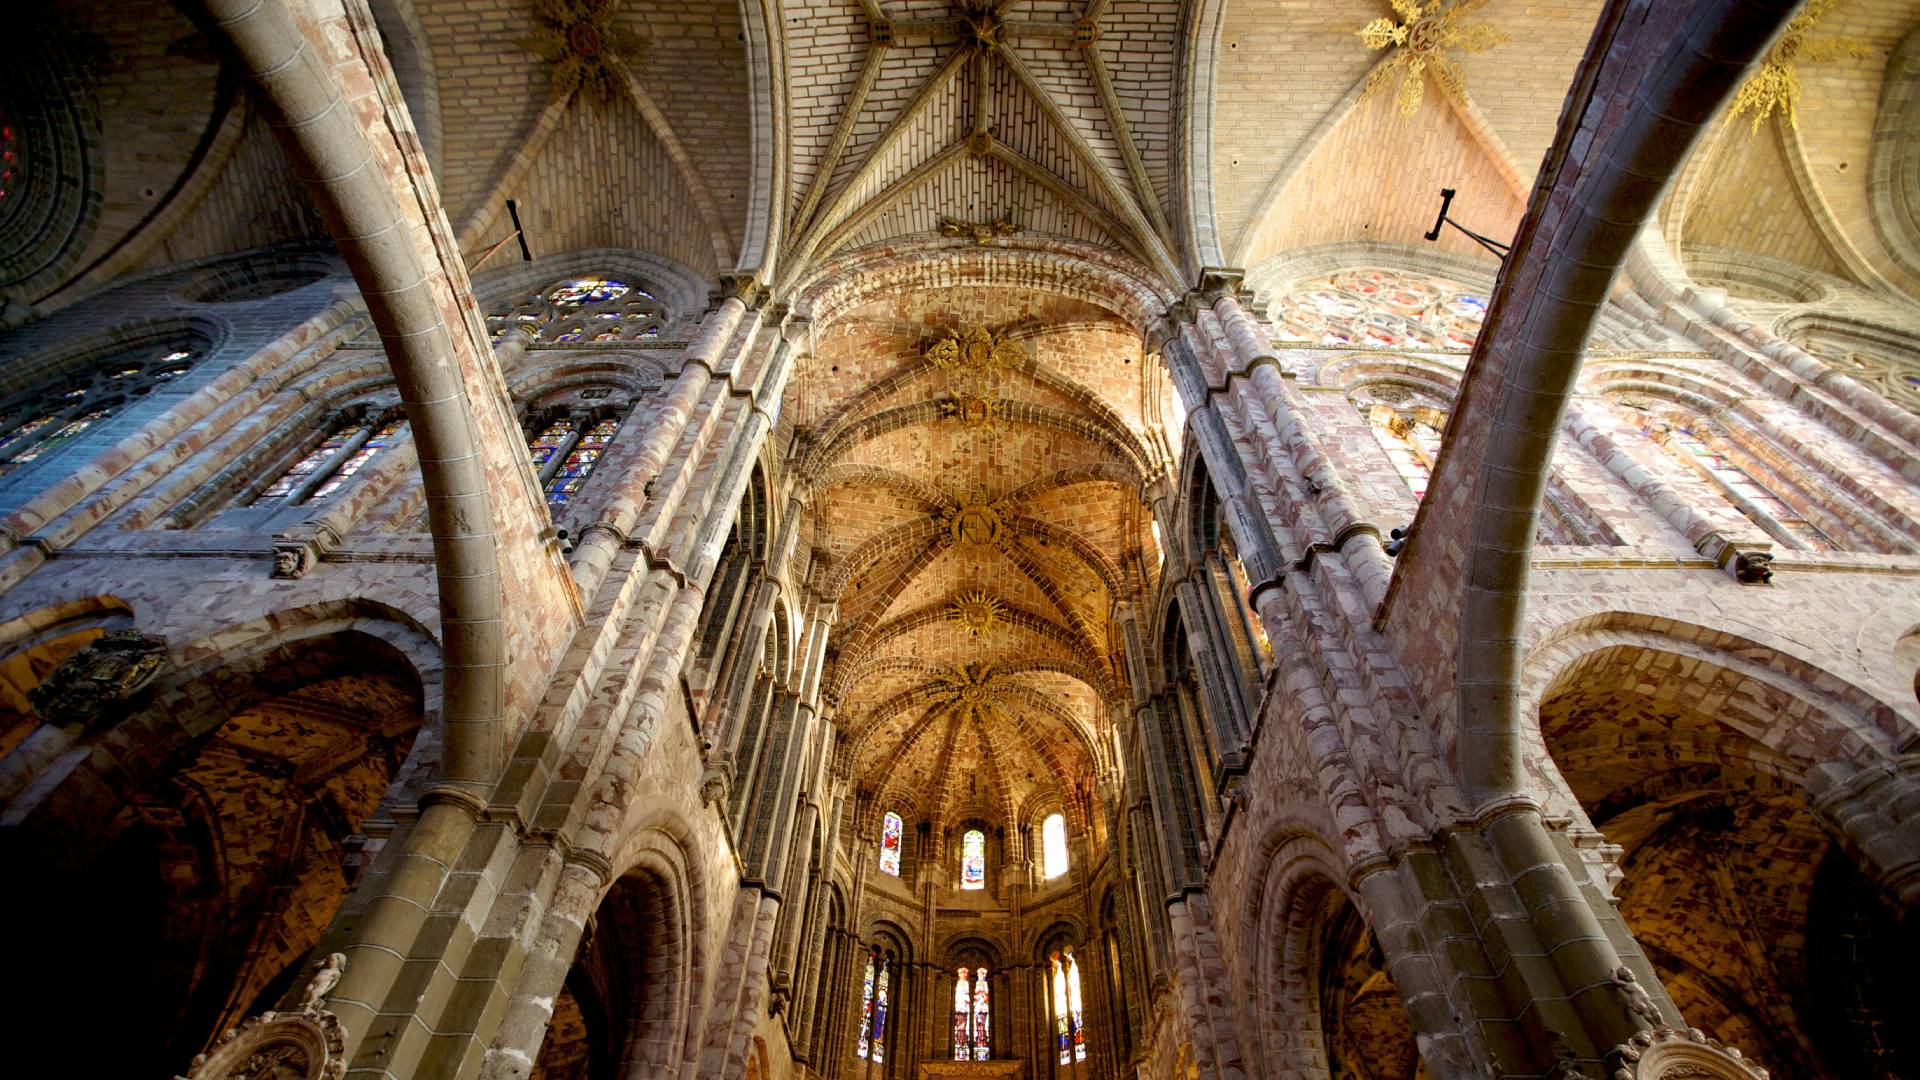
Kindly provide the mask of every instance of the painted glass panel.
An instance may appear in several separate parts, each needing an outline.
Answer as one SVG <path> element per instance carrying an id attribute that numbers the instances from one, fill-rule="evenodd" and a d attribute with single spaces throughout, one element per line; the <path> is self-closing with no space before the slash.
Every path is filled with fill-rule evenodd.
<path id="1" fill-rule="evenodd" d="M 990 1009 L 988 979 L 988 971 L 984 966 L 975 970 L 972 994 L 972 1049 L 973 1059 L 979 1061 L 988 1060 L 991 1054 L 990 1039 Z"/>
<path id="2" fill-rule="evenodd" d="M 962 850 L 961 889 L 976 890 L 984 888 L 986 857 L 984 833 L 980 830 L 967 830 L 963 837 Z"/>
<path id="3" fill-rule="evenodd" d="M 581 436 L 556 473 L 549 481 L 546 489 L 548 502 L 557 505 L 567 504 L 578 494 L 617 432 L 619 420 L 604 420 L 595 424 Z"/>
<path id="4" fill-rule="evenodd" d="M 536 471 L 542 470 L 576 430 L 575 422 L 570 418 L 561 418 L 543 429 L 530 443 L 530 456 Z"/>
<path id="5" fill-rule="evenodd" d="M 955 1061 L 969 1060 L 970 1050 L 970 1024 L 972 997 L 967 969 L 963 966 L 957 970 L 953 1001 L 953 1027 L 952 1056 Z"/>
<path id="6" fill-rule="evenodd" d="M 1056 813 L 1046 818 L 1043 824 L 1043 871 L 1045 879 L 1052 880 L 1064 874 L 1068 868 L 1068 853 L 1065 821 L 1063 815 Z"/>
<path id="7" fill-rule="evenodd" d="M 1767 513 L 1789 532 L 1813 550 L 1829 550 L 1832 545 L 1828 538 L 1803 518 L 1801 514 L 1763 485 L 1730 458 L 1712 448 L 1706 439 L 1689 428 L 1676 425 L 1669 429 L 1671 440 L 1692 457 L 1694 461 L 1728 488 Z"/>
<path id="8" fill-rule="evenodd" d="M 876 965 L 875 956 L 868 954 L 864 975 L 861 1023 L 856 1053 L 859 1058 L 865 1059 L 869 1058 L 873 1017 Z"/>
<path id="9" fill-rule="evenodd" d="M 903 821 L 899 814 L 889 811 L 884 815 L 879 858 L 879 869 L 884 873 L 896 877 L 900 875 Z"/>
<path id="10" fill-rule="evenodd" d="M 283 498 L 311 476 L 335 454 L 348 444 L 364 430 L 363 425 L 350 422 L 336 428 L 318 446 L 291 466 L 257 497 L 256 503 Z"/>
<path id="11" fill-rule="evenodd" d="M 1067 990 L 1066 977 L 1061 957 L 1057 952 L 1051 958 L 1051 979 L 1050 996 L 1054 1017 L 1059 1063 L 1063 1065 L 1072 1064 L 1072 1039 L 1071 1020 L 1067 1005 Z"/>
<path id="12" fill-rule="evenodd" d="M 883 957 L 880 964 L 874 1000 L 873 1031 L 870 1058 L 875 1064 L 884 1063 L 884 1042 L 889 1001 L 889 962 Z"/>
<path id="13" fill-rule="evenodd" d="M 1063 964 L 1065 971 L 1068 1006 L 1071 1021 L 1074 1058 L 1077 1062 L 1086 1058 L 1086 1047 L 1082 1004 L 1080 975 L 1072 951 L 1069 947 L 1063 950 Z"/>

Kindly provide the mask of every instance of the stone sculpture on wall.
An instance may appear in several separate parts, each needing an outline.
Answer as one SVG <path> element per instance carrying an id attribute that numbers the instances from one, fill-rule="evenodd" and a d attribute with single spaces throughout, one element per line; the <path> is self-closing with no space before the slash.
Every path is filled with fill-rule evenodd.
<path id="1" fill-rule="evenodd" d="M 186 1077 L 175 1080 L 338 1080 L 346 1071 L 344 1030 L 337 1017 L 324 1007 L 325 998 L 345 972 L 345 956 L 340 953 L 329 954 L 307 986 L 297 1012 L 265 1012 L 224 1033 L 211 1051 L 196 1056 Z"/>
<path id="2" fill-rule="evenodd" d="M 107 632 L 59 664 L 29 695 L 35 710 L 43 719 L 56 724 L 88 724 L 111 713 L 154 681 L 165 662 L 167 650 L 165 641 L 132 629 Z"/>

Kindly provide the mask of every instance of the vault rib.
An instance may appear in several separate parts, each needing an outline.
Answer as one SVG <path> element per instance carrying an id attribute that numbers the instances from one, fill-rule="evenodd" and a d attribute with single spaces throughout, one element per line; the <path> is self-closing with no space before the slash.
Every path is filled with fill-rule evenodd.
<path id="1" fill-rule="evenodd" d="M 1101 192 L 1114 203 L 1133 234 L 1147 252 L 1149 262 L 1170 281 L 1182 280 L 1175 260 L 1140 208 L 1062 110 L 1057 102 L 1011 47 L 1001 44 L 996 46 L 996 52 L 1050 122 L 1068 142 L 1074 153 L 1092 173 Z"/>

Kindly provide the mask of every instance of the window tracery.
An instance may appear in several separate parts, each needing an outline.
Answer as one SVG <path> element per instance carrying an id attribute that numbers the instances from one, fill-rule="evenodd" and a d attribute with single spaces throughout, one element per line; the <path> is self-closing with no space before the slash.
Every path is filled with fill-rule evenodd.
<path id="1" fill-rule="evenodd" d="M 198 357 L 193 350 L 167 347 L 149 352 L 119 355 L 88 365 L 56 382 L 14 396 L 0 405 L 0 462 L 0 475 L 39 459 L 113 416 L 121 409 L 189 370 Z"/>
<path id="2" fill-rule="evenodd" d="M 530 332 L 534 340 L 557 344 L 657 340 L 670 318 L 664 306 L 653 296 L 629 282 L 608 276 L 590 276 L 564 281 L 541 292 L 523 294 L 488 314 L 487 323 L 492 340 L 497 344 L 513 329 L 520 328 Z"/>
<path id="3" fill-rule="evenodd" d="M 1475 290 L 1451 281 L 1374 268 L 1349 269 L 1300 284 L 1271 306 L 1273 323 L 1284 337 L 1322 345 L 1451 350 L 1471 348 L 1487 313 L 1488 298 Z"/>
<path id="4" fill-rule="evenodd" d="M 986 864 L 986 840 L 984 832 L 979 829 L 969 829 L 963 834 L 960 888 L 964 890 L 979 890 L 984 888 Z"/>
<path id="5" fill-rule="evenodd" d="M 879 868 L 882 873 L 896 877 L 900 876 L 903 820 L 898 813 L 890 811 L 884 815 L 879 854 Z"/>
<path id="6" fill-rule="evenodd" d="M 1063 815 L 1057 812 L 1044 819 L 1042 832 L 1043 844 L 1043 875 L 1046 880 L 1054 880 L 1067 872 L 1069 858 L 1065 820 Z"/>

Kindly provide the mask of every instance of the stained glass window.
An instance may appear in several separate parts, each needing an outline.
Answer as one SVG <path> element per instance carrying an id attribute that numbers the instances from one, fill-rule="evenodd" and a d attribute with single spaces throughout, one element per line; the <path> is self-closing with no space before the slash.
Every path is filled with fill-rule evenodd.
<path id="1" fill-rule="evenodd" d="M 395 443 L 406 425 L 405 420 L 394 420 L 379 429 L 333 471 L 332 475 L 312 493 L 310 501 L 325 499 L 335 493 L 382 451 Z"/>
<path id="2" fill-rule="evenodd" d="M 968 890 L 984 889 L 986 862 L 986 840 L 984 832 L 975 828 L 963 834 L 960 888 Z"/>
<path id="3" fill-rule="evenodd" d="M 287 469 L 254 500 L 256 504 L 287 497 L 303 483 L 312 477 L 365 430 L 365 426 L 357 421 L 349 421 L 338 426 L 323 439 L 321 443 Z"/>
<path id="4" fill-rule="evenodd" d="M 1064 874 L 1068 868 L 1068 853 L 1065 818 L 1062 814 L 1056 813 L 1047 817 L 1043 824 L 1043 874 L 1045 879 L 1052 880 Z"/>
<path id="5" fill-rule="evenodd" d="M 955 1061 L 969 1060 L 971 1049 L 970 1031 L 972 1010 L 972 997 L 968 969 L 964 966 L 957 969 L 953 1001 L 953 1025 L 952 1056 Z"/>
<path id="6" fill-rule="evenodd" d="M 972 1043 L 973 1059 L 977 1061 L 987 1060 L 991 1057 L 990 1034 L 990 1006 L 988 980 L 988 970 L 984 967 L 975 969 L 972 996 Z"/>
<path id="7" fill-rule="evenodd" d="M 880 844 L 879 867 L 881 872 L 896 877 L 900 875 L 903 821 L 899 814 L 889 811 L 883 816 L 883 826 Z"/>
<path id="8" fill-rule="evenodd" d="M 530 331 L 534 339 L 560 344 L 635 341 L 658 338 L 670 316 L 656 298 L 628 282 L 605 276 L 591 276 L 563 282 L 543 292 L 525 294 L 488 313 L 488 327 L 496 344 L 517 326 Z"/>
<path id="9" fill-rule="evenodd" d="M 985 1061 L 991 1058 L 990 1019 L 990 992 L 988 986 L 988 968 L 982 967 L 970 970 L 963 964 L 956 971 L 953 1000 L 952 1058 L 956 1061 L 976 1060 Z"/>
<path id="10" fill-rule="evenodd" d="M 1059 1064 L 1068 1065 L 1086 1059 L 1086 1045 L 1079 970 L 1071 947 L 1054 951 L 1050 957 L 1050 1002 L 1054 1017 Z"/>
<path id="11" fill-rule="evenodd" d="M 596 423 L 582 434 L 559 468 L 546 484 L 547 501 L 555 506 L 568 504 L 579 492 L 617 432 L 620 422 L 616 420 L 604 420 Z"/>
<path id="12" fill-rule="evenodd" d="M 1765 530 L 1767 523 L 1749 513 L 1739 504 L 1743 501 L 1763 514 L 1809 549 L 1819 551 L 1831 550 L 1834 546 L 1831 540 L 1799 512 L 1728 455 L 1715 448 L 1713 439 L 1696 425 L 1659 419 L 1638 406 L 1628 405 L 1628 413 L 1652 442 L 1674 457 L 1717 483 L 1726 491 L 1737 497 L 1734 504 Z"/>
<path id="13" fill-rule="evenodd" d="M 570 418 L 563 418 L 550 424 L 538 433 L 530 443 L 530 456 L 536 471 L 543 470 L 556 454 L 568 444 L 577 429 L 575 421 Z"/>
<path id="14" fill-rule="evenodd" d="M 0 474 L 39 459 L 111 417 L 128 404 L 188 370 L 197 356 L 190 350 L 167 348 L 147 353 L 122 354 L 88 366 L 58 381 L 0 402 Z"/>
<path id="15" fill-rule="evenodd" d="M 1369 425 L 1375 437 L 1417 500 L 1424 498 L 1441 445 L 1441 433 L 1434 425 L 1419 417 L 1383 404 L 1376 404 L 1367 409 Z"/>
<path id="16" fill-rule="evenodd" d="M 870 1058 L 876 1064 L 883 1063 L 885 1050 L 884 1043 L 889 1002 L 889 959 L 882 957 L 880 964 L 874 998 L 873 1028 Z"/>
<path id="17" fill-rule="evenodd" d="M 864 971 L 861 1025 L 857 1047 L 857 1056 L 862 1059 L 867 1059 L 870 1054 L 876 980 L 876 955 L 869 953 Z"/>
<path id="18" fill-rule="evenodd" d="M 1425 278 L 1379 269 L 1354 269 L 1302 283 L 1272 306 L 1275 327 L 1283 337 L 1318 344 L 1382 348 L 1471 349 L 1487 312 L 1487 299 L 1471 289 L 1442 279 Z"/>

